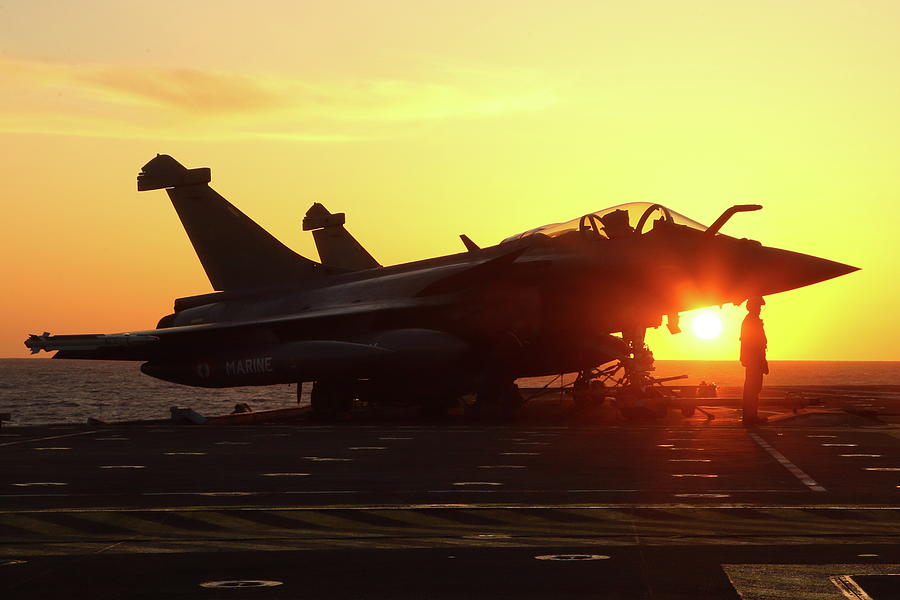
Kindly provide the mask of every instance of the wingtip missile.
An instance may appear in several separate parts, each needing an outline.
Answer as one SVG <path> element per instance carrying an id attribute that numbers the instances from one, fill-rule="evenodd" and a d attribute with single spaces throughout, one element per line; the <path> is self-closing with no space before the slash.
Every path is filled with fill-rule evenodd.
<path id="1" fill-rule="evenodd" d="M 60 350 L 77 351 L 93 351 L 105 348 L 142 345 L 156 342 L 160 337 L 152 335 L 127 333 L 123 334 L 110 334 L 51 335 L 48 331 L 41 335 L 31 334 L 24 343 L 32 354 L 37 354 L 42 350 L 48 352 Z"/>
<path id="2" fill-rule="evenodd" d="M 25 340 L 24 344 L 29 350 L 32 355 L 40 352 L 40 350 L 45 349 L 46 341 L 50 336 L 50 333 L 45 331 L 42 335 L 30 334 L 27 340 Z"/>

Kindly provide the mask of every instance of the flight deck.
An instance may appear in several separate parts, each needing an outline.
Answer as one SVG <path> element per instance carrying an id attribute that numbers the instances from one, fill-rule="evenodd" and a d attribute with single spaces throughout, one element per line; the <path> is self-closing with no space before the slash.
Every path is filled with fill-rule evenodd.
<path id="1" fill-rule="evenodd" d="M 331 424 L 306 420 L 270 425 L 195 426 L 158 422 L 143 425 L 57 426 L 0 429 L 0 585 L 4 598 L 407 598 L 586 597 L 652 599 L 896 598 L 900 568 L 900 429 L 893 424 L 900 397 L 896 390 L 851 396 L 838 389 L 822 409 L 788 413 L 759 428 L 742 429 L 733 407 L 712 408 L 715 420 L 673 414 L 657 422 L 631 423 L 613 419 L 501 423 L 458 418 L 438 423 L 412 417 L 389 422 L 363 418 Z M 878 420 L 837 408 L 877 408 Z"/>

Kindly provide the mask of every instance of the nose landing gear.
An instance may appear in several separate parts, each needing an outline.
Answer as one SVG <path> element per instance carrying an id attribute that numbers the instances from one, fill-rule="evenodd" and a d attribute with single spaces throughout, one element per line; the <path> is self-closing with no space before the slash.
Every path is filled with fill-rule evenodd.
<path id="1" fill-rule="evenodd" d="M 599 393 L 612 398 L 612 405 L 626 421 L 645 421 L 664 418 L 672 406 L 675 394 L 663 385 L 664 383 L 687 378 L 687 375 L 659 378 L 654 377 L 650 374 L 655 370 L 653 355 L 640 336 L 639 340 L 629 341 L 632 350 L 629 356 L 611 364 L 580 373 L 574 385 L 573 394 L 577 406 L 595 397 Z M 695 405 L 681 404 L 682 416 L 691 417 L 695 410 L 699 410 L 711 418 L 710 414 Z"/>

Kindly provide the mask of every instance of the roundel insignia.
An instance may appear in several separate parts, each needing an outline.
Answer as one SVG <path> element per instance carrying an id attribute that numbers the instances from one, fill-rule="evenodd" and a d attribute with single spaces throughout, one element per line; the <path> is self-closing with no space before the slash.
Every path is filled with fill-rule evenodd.
<path id="1" fill-rule="evenodd" d="M 196 367 L 196 372 L 199 377 L 203 379 L 209 378 L 211 372 L 211 368 L 209 363 L 204 361 L 197 364 Z"/>

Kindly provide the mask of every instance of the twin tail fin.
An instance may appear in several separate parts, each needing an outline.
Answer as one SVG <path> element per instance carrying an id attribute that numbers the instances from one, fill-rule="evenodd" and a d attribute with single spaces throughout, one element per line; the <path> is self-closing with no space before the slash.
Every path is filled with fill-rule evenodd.
<path id="1" fill-rule="evenodd" d="M 323 205 L 317 202 L 313 204 L 307 212 L 303 221 L 303 230 L 312 232 L 322 264 L 349 271 L 357 271 L 377 268 L 381 266 L 363 246 L 345 228 L 346 217 L 344 213 L 333 214 Z"/>
<path id="2" fill-rule="evenodd" d="M 169 155 L 158 155 L 143 167 L 137 181 L 139 191 L 162 189 L 166 190 L 214 290 L 226 291 L 290 285 L 326 274 L 323 266 L 296 253 L 278 240 L 210 187 L 211 176 L 209 168 L 187 169 Z"/>

